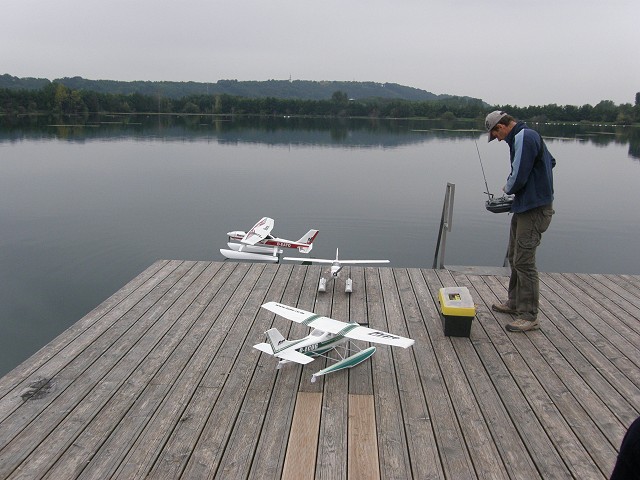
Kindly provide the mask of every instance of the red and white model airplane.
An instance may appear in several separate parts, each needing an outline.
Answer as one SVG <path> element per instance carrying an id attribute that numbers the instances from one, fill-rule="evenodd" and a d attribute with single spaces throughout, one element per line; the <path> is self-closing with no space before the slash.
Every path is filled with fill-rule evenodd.
<path id="1" fill-rule="evenodd" d="M 276 237 L 270 233 L 274 226 L 274 220 L 268 217 L 264 217 L 247 232 L 241 231 L 232 231 L 227 233 L 229 239 L 238 241 L 241 243 L 228 243 L 229 250 L 225 249 L 220 249 L 220 253 L 228 258 L 246 260 L 257 260 L 275 262 L 279 262 L 279 255 L 283 252 L 282 248 L 297 248 L 300 253 L 310 253 L 314 242 L 319 230 L 311 229 L 302 237 L 298 241 L 294 241 Z"/>

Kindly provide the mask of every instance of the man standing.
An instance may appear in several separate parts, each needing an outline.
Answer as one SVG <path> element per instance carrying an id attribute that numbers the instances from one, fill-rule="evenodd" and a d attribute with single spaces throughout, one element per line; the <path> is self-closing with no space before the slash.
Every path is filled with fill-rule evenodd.
<path id="1" fill-rule="evenodd" d="M 536 250 L 541 240 L 542 234 L 547 230 L 554 212 L 552 205 L 554 196 L 552 168 L 555 167 L 556 161 L 547 149 L 542 137 L 523 122 L 515 119 L 503 111 L 493 111 L 486 116 L 485 123 L 489 138 L 489 142 L 496 138 L 500 141 L 504 140 L 509 145 L 510 151 L 511 172 L 503 189 L 506 194 L 515 195 L 511 210 L 512 215 L 508 253 L 508 259 L 512 268 L 506 302 L 492 305 L 492 309 L 497 312 L 515 314 L 516 319 L 505 326 L 508 331 L 521 332 L 538 329 L 539 281 L 535 258 Z"/>

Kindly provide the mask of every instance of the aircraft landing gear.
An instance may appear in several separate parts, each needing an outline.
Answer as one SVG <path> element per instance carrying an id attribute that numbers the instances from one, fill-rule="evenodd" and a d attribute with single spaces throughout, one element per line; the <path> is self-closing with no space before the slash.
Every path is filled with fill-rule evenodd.
<path id="1" fill-rule="evenodd" d="M 318 289 L 319 292 L 326 292 L 327 285 L 328 281 L 326 278 L 320 278 Z M 347 278 L 345 282 L 345 293 L 352 293 L 353 289 L 353 282 L 351 278 Z"/>

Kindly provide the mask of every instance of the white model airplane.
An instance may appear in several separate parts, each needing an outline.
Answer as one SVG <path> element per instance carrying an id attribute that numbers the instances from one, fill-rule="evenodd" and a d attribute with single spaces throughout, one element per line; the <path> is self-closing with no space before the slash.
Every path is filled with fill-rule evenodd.
<path id="1" fill-rule="evenodd" d="M 284 260 L 296 261 L 297 262 L 307 263 L 330 264 L 330 279 L 334 279 L 337 278 L 339 273 L 345 265 L 370 264 L 374 264 L 389 263 L 389 260 L 339 260 L 339 250 L 337 247 L 336 252 L 336 258 L 332 260 L 328 259 L 317 259 L 313 258 L 307 259 L 292 257 L 284 257 Z M 322 292 L 326 291 L 327 279 L 322 277 L 320 280 L 318 290 Z M 347 278 L 345 285 L 345 293 L 352 293 L 352 278 Z"/>
<path id="2" fill-rule="evenodd" d="M 274 226 L 274 220 L 268 217 L 264 217 L 247 232 L 241 231 L 234 231 L 226 233 L 230 240 L 236 240 L 241 243 L 228 243 L 229 250 L 225 249 L 220 249 L 220 253 L 226 257 L 232 259 L 255 260 L 278 262 L 279 256 L 283 251 L 281 247 L 286 248 L 296 248 L 302 253 L 307 253 L 311 251 L 314 240 L 318 233 L 318 230 L 311 229 L 302 237 L 297 241 L 293 241 L 275 237 L 270 233 Z"/>
<path id="3" fill-rule="evenodd" d="M 321 356 L 336 362 L 312 375 L 311 381 L 315 382 L 317 377 L 346 368 L 350 368 L 369 358 L 377 350 L 374 345 L 363 350 L 357 349 L 353 355 L 348 355 L 353 352 L 345 345 L 350 339 L 401 347 L 408 348 L 414 344 L 414 340 L 396 335 L 362 326 L 357 323 L 346 323 L 293 307 L 275 302 L 269 302 L 262 305 L 263 308 L 294 322 L 303 324 L 313 328 L 312 334 L 297 340 L 286 340 L 275 327 L 266 332 L 267 342 L 254 345 L 256 349 L 280 359 L 277 368 L 279 369 L 283 364 L 291 362 L 306 364 Z M 326 354 L 335 348 L 340 360 L 329 358 Z M 343 351 L 338 350 L 341 346 Z"/>

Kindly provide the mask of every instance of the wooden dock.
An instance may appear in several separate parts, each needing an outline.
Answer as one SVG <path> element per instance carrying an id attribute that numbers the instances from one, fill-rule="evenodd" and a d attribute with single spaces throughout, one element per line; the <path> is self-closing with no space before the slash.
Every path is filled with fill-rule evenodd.
<path id="1" fill-rule="evenodd" d="M 158 261 L 0 381 L 0 479 L 149 478 L 372 479 L 609 478 L 625 428 L 640 414 L 640 276 L 545 273 L 541 275 L 541 330 L 524 334 L 506 333 L 503 327 L 513 317 L 492 312 L 489 305 L 506 296 L 507 277 L 460 271 L 395 268 L 351 267 L 354 293 L 344 294 L 344 279 L 332 291 L 316 292 L 322 267 L 221 262 Z M 321 359 L 303 367 L 291 363 L 276 371 L 276 360 L 252 348 L 272 325 L 290 337 L 307 335 L 308 329 L 275 316 L 259 306 L 271 299 L 346 321 L 357 321 L 415 339 L 415 346 L 405 350 L 380 346 L 371 360 L 310 383 L 311 373 L 322 368 Z M 457 285 L 468 287 L 478 307 L 470 338 L 445 337 L 437 305 L 438 288 Z"/>

